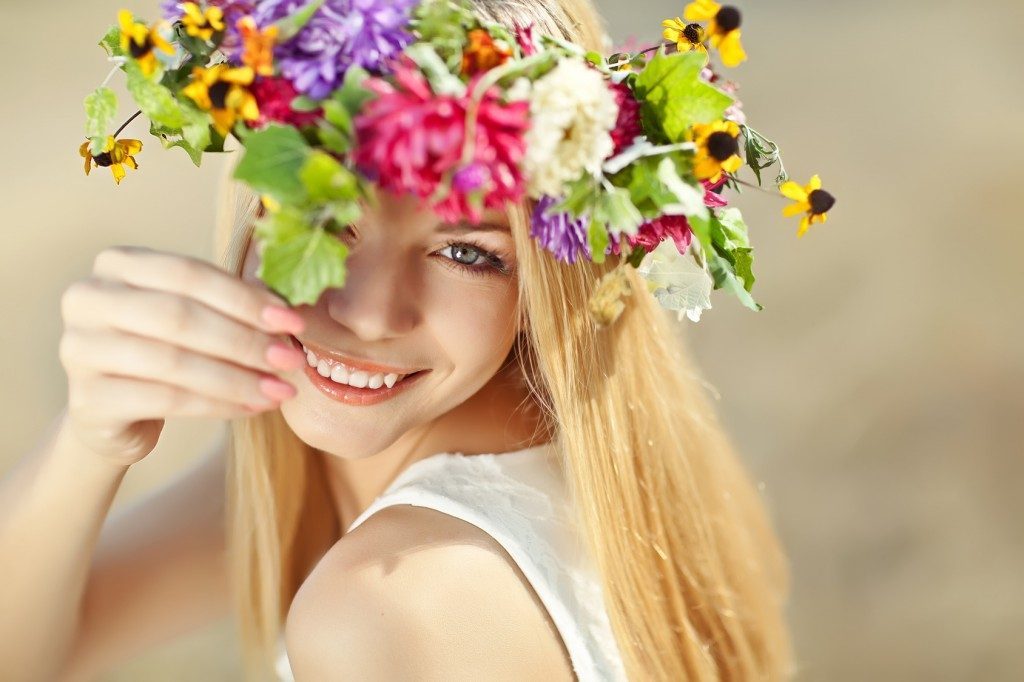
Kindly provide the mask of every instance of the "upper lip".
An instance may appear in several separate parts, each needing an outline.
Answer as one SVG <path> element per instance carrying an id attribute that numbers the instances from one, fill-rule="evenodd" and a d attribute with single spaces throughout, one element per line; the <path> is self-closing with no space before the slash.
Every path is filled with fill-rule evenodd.
<path id="1" fill-rule="evenodd" d="M 299 339 L 293 336 L 303 347 L 313 352 L 319 358 L 332 360 L 353 369 L 365 371 L 371 374 L 377 373 L 406 375 L 414 373 L 420 370 L 394 366 L 357 358 Z"/>

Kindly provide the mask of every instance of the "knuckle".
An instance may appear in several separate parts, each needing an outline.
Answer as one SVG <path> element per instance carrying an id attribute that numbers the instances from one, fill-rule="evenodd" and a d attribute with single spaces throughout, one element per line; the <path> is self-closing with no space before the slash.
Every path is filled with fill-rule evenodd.
<path id="1" fill-rule="evenodd" d="M 72 310 L 78 307 L 84 297 L 91 288 L 90 282 L 83 280 L 77 280 L 66 287 L 61 296 L 60 301 L 60 306 L 62 317 L 66 319 L 70 316 Z"/>
<path id="2" fill-rule="evenodd" d="M 188 351 L 176 346 L 170 345 L 164 346 L 160 355 L 158 371 L 167 375 L 182 373 L 188 363 Z"/>
<path id="3" fill-rule="evenodd" d="M 80 342 L 80 338 L 78 334 L 73 332 L 65 332 L 60 338 L 58 346 L 58 358 L 62 365 L 67 369 L 72 365 L 77 354 L 77 349 Z"/>
<path id="4" fill-rule="evenodd" d="M 176 333 L 182 332 L 189 328 L 193 318 L 193 312 L 192 307 L 187 300 L 176 296 L 170 296 L 165 305 L 165 320 L 170 331 Z"/>

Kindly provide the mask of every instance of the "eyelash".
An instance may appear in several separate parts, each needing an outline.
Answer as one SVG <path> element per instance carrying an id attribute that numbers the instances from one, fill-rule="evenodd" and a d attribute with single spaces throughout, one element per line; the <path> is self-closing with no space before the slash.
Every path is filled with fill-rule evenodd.
<path id="1" fill-rule="evenodd" d="M 467 247 L 479 253 L 485 262 L 477 265 L 469 265 L 455 260 L 446 256 L 440 256 L 445 261 L 445 267 L 461 270 L 477 276 L 485 276 L 491 274 L 509 274 L 510 270 L 503 259 L 496 253 L 488 250 L 481 245 L 472 241 L 449 240 L 443 246 L 440 251 L 456 246 Z M 343 240 L 351 237 L 352 229 L 350 225 L 340 235 Z"/>

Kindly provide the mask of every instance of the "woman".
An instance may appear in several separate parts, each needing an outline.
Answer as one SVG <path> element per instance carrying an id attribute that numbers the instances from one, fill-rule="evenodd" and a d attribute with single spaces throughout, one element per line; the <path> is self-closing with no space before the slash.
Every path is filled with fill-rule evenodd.
<path id="1" fill-rule="evenodd" d="M 729 445 L 669 319 L 652 296 L 634 296 L 613 327 L 595 330 L 584 312 L 596 281 L 616 263 L 559 263 L 537 248 L 528 231 L 529 204 L 486 216 L 482 226 L 449 225 L 408 197 L 386 194 L 342 236 L 350 248 L 346 285 L 325 292 L 316 303 L 263 316 L 264 307 L 283 304 L 255 277 L 260 255 L 251 236 L 260 201 L 243 186 L 228 182 L 216 242 L 222 270 L 191 259 L 134 248 L 110 248 L 97 257 L 92 277 L 65 292 L 61 358 L 69 377 L 68 408 L 43 446 L 6 476 L 1 491 L 0 563 L 13 569 L 0 587 L 4 679 L 83 679 L 150 645 L 235 611 L 246 648 L 250 678 L 269 671 L 298 679 L 779 679 L 790 672 L 790 644 L 781 608 L 788 588 L 784 560 L 756 491 Z M 153 450 L 166 416 L 231 417 L 230 447 L 218 448 L 179 480 L 104 525 L 110 502 L 127 468 Z M 509 26 L 528 23 L 594 50 L 603 49 L 599 17 L 585 0 L 476 3 L 479 14 Z M 628 267 L 635 291 L 646 288 Z"/>

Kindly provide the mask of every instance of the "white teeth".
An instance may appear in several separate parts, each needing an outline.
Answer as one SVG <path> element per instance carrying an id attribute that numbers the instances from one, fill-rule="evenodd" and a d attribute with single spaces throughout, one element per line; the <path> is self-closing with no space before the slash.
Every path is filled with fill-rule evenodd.
<path id="1" fill-rule="evenodd" d="M 313 352 L 306 349 L 307 362 L 310 366 L 315 368 L 320 375 L 338 383 L 360 388 L 380 389 L 383 385 L 391 388 L 406 376 L 396 373 L 377 373 L 373 374 L 360 370 L 353 370 L 339 363 L 330 363 L 323 359 L 319 359 Z"/>

